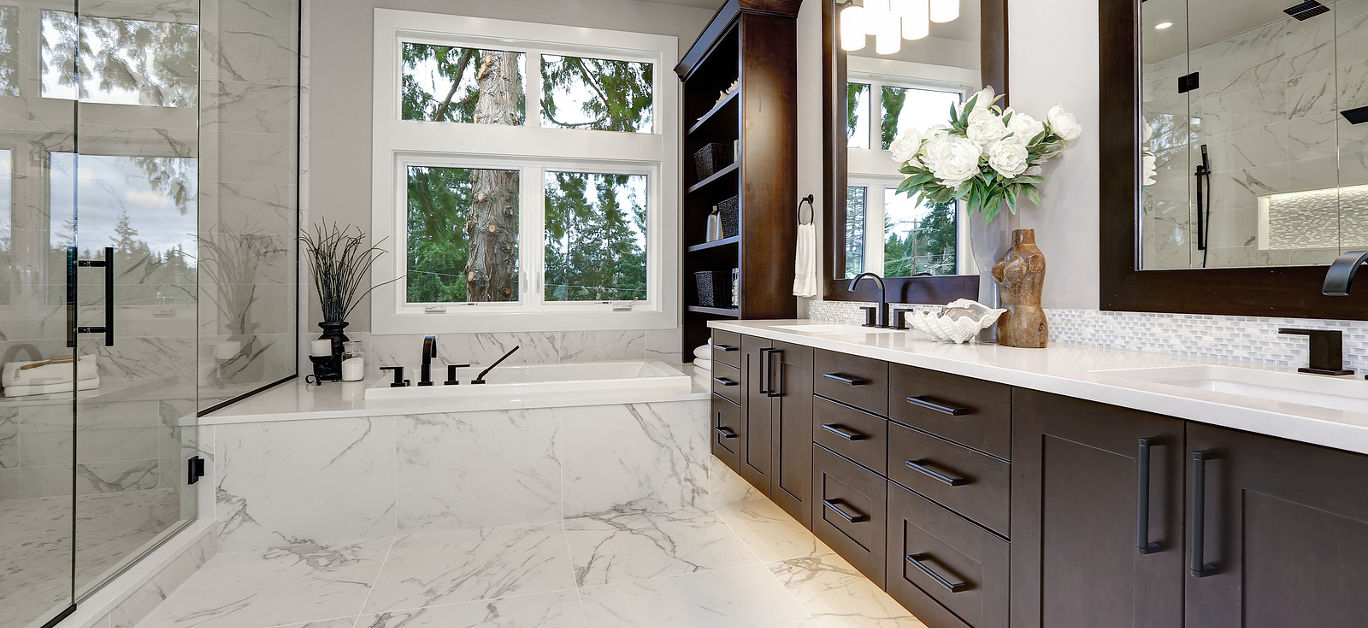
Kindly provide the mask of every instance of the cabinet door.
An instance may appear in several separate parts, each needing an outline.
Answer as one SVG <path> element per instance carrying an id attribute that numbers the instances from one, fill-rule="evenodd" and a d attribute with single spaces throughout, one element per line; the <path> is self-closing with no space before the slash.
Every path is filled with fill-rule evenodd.
<path id="1" fill-rule="evenodd" d="M 1183 555 L 1182 518 L 1184 431 L 1180 420 L 1089 402 L 1017 389 L 1013 391 L 1011 542 L 1011 625 L 1015 628 L 1088 628 L 1107 626 L 1170 628 L 1181 625 L 1183 613 Z"/>
<path id="2" fill-rule="evenodd" d="M 741 336 L 742 385 L 741 432 L 739 439 L 739 474 L 767 496 L 772 494 L 772 407 L 774 400 L 770 395 L 770 363 L 771 341 L 751 336 Z"/>
<path id="3" fill-rule="evenodd" d="M 813 370 L 813 352 L 811 348 L 775 341 L 771 354 L 773 381 L 771 385 L 772 394 L 777 394 L 772 405 L 772 447 L 773 473 L 772 499 L 787 512 L 806 527 L 811 528 Z"/>
<path id="4" fill-rule="evenodd" d="M 1358 627 L 1368 621 L 1368 519 L 1368 456 L 1197 424 L 1189 423 L 1187 435 L 1189 491 L 1188 522 L 1190 539 L 1186 583 L 1186 625 L 1193 627 L 1266 627 L 1313 626 L 1317 628 Z"/>

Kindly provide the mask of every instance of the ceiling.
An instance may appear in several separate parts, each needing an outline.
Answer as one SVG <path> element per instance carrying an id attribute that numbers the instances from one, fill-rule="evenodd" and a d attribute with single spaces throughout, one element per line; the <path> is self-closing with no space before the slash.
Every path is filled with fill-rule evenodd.
<path id="1" fill-rule="evenodd" d="M 721 8 L 726 0 L 636 0 L 640 2 L 647 2 L 659 4 L 666 4 L 707 9 L 715 11 Z"/>
<path id="2" fill-rule="evenodd" d="M 1163 60 L 1289 17 L 1283 10 L 1299 3 L 1303 0 L 1145 0 L 1142 6 L 1142 33 L 1145 63 L 1151 63 Z M 1153 26 L 1166 21 L 1173 22 L 1174 26 L 1165 30 L 1155 30 Z M 1311 21 L 1333 19 L 1333 12 L 1312 18 Z M 1333 8 L 1337 2 L 1330 0 L 1320 1 Z"/>

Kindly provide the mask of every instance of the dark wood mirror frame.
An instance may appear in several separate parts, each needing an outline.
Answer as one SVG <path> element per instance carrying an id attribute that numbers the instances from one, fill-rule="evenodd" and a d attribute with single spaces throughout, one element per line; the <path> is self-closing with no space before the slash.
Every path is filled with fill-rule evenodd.
<path id="1" fill-rule="evenodd" d="M 823 149 L 824 153 L 823 246 L 822 282 L 824 299 L 842 301 L 876 301 L 879 293 L 871 282 L 863 282 L 854 293 L 847 289 L 849 279 L 838 279 L 843 274 L 845 243 L 844 224 L 848 165 L 847 160 L 845 123 L 846 113 L 845 84 L 847 75 L 845 54 L 839 47 L 839 26 L 837 18 L 837 0 L 823 0 Z M 1007 10 L 1008 0 L 981 0 L 980 61 L 983 85 L 993 85 L 998 93 L 1007 93 Z M 978 298 L 979 275 L 952 275 L 954 276 L 885 278 L 887 298 L 890 303 L 945 303 L 960 298 Z"/>
<path id="2" fill-rule="evenodd" d="M 1162 270 L 1141 270 L 1137 226 L 1140 205 L 1139 168 L 1140 102 L 1139 51 L 1140 0 L 1099 0 L 1100 33 L 1100 309 L 1107 310 L 1224 315 L 1278 316 L 1356 320 L 1368 320 L 1368 289 L 1347 297 L 1328 297 L 1320 294 L 1327 266 Z"/>

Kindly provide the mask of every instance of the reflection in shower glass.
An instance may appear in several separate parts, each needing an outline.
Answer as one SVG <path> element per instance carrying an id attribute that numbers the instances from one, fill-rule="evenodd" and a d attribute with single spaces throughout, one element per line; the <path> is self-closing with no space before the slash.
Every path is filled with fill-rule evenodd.
<path id="1" fill-rule="evenodd" d="M 12 207 L 13 203 L 11 175 L 11 150 L 0 150 L 0 305 L 9 305 L 11 298 L 11 292 L 15 289 L 13 271 L 13 242 Z"/>
<path id="2" fill-rule="evenodd" d="M 18 7 L 12 6 L 0 6 L 0 96 L 19 96 L 18 70 L 19 66 L 18 54 L 19 38 L 19 30 L 18 26 L 19 12 Z"/>
<path id="3" fill-rule="evenodd" d="M 139 20 L 90 17 L 59 11 L 42 11 L 42 74 L 41 95 L 46 98 L 71 99 L 92 103 L 177 107 L 196 107 L 198 68 L 198 27 L 194 25 Z"/>

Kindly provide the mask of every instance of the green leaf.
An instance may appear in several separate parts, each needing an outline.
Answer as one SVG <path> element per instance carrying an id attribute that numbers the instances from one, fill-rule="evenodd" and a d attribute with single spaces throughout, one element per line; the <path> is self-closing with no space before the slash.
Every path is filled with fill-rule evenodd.
<path id="1" fill-rule="evenodd" d="M 1041 202 L 1039 190 L 1035 187 L 1031 185 L 1027 185 L 1022 189 L 1028 199 L 1037 206 L 1041 206 Z"/>

